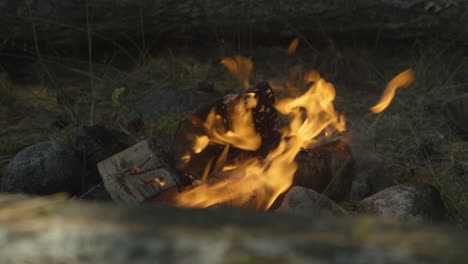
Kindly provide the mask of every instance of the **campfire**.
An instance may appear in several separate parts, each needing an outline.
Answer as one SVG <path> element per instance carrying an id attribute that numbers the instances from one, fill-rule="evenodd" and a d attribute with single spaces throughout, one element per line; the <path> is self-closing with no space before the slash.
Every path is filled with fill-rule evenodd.
<path id="1" fill-rule="evenodd" d="M 223 59 L 221 63 L 238 79 L 242 87 L 240 93 L 227 95 L 216 103 L 202 109 L 183 120 L 177 133 L 170 153 L 166 153 L 152 139 L 142 142 L 102 162 L 98 166 L 107 189 L 114 200 L 130 203 L 151 202 L 155 203 L 164 201 L 180 207 L 196 207 L 203 208 L 217 206 L 253 208 L 257 210 L 267 210 L 276 206 L 281 197 L 295 184 L 313 189 L 338 202 L 344 200 L 350 188 L 353 175 L 353 159 L 347 144 L 350 137 L 346 132 L 345 114 L 337 112 L 333 104 L 336 93 L 334 86 L 314 70 L 303 71 L 299 79 L 307 89 L 302 94 L 292 81 L 282 85 L 271 82 L 263 82 L 252 86 L 249 78 L 254 64 L 250 59 L 240 55 Z M 376 114 L 383 111 L 391 102 L 398 88 L 410 85 L 415 79 L 411 68 L 399 74 L 389 82 L 377 104 L 369 109 Z M 294 53 L 300 40 L 294 39 L 287 50 L 288 55 Z"/>

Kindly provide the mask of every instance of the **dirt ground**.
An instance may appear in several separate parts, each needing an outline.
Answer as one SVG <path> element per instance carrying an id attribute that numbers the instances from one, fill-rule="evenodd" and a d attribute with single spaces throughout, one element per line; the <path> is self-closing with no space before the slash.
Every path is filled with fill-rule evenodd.
<path id="1" fill-rule="evenodd" d="M 354 135 L 351 144 L 353 153 L 362 164 L 362 169 L 370 179 L 373 192 L 395 183 L 411 181 L 432 183 L 441 193 L 452 220 L 462 226 L 468 224 L 468 142 L 461 132 L 456 130 L 442 114 L 443 103 L 468 91 L 468 64 L 463 50 L 454 43 L 433 40 L 429 42 L 393 43 L 366 45 L 329 40 L 326 45 L 315 45 L 313 41 L 301 39 L 297 53 L 286 55 L 287 42 L 261 45 L 243 45 L 226 41 L 207 43 L 202 47 L 185 46 L 160 48 L 135 54 L 134 58 L 127 58 L 116 53 L 102 54 L 91 63 L 86 59 L 77 59 L 49 56 L 42 56 L 32 64 L 21 66 L 24 77 L 19 78 L 10 71 L 2 73 L 0 79 L 0 169 L 4 168 L 8 162 L 18 151 L 31 144 L 50 139 L 66 142 L 75 127 L 84 124 L 100 124 L 122 130 L 138 140 L 152 136 L 165 138 L 174 134 L 179 120 L 185 115 L 177 111 L 155 122 L 146 122 L 143 129 L 136 131 L 129 129 L 127 112 L 129 108 L 148 93 L 165 88 L 184 90 L 195 89 L 202 80 L 214 83 L 214 93 L 221 95 L 237 91 L 240 85 L 219 62 L 223 57 L 239 54 L 252 58 L 254 65 L 251 84 L 266 80 L 282 83 L 288 78 L 291 67 L 301 65 L 306 69 L 317 69 L 325 79 L 335 85 L 337 96 L 335 102 L 336 109 L 346 115 L 347 130 L 344 135 Z M 387 83 L 397 74 L 409 68 L 413 68 L 417 78 L 411 86 L 398 90 L 396 97 L 388 108 L 379 115 L 372 114 L 369 110 L 378 100 Z"/>

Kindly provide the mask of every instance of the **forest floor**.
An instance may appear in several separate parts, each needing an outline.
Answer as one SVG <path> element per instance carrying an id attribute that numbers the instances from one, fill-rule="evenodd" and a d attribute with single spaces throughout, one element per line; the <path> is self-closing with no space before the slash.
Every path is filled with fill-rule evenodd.
<path id="1" fill-rule="evenodd" d="M 220 63 L 224 57 L 239 54 L 252 58 L 255 64 L 250 83 L 267 80 L 279 83 L 286 81 L 292 65 L 302 65 L 305 69 L 317 69 L 326 80 L 334 84 L 336 89 L 335 108 L 346 115 L 347 130 L 355 135 L 351 143 L 353 154 L 370 153 L 369 159 L 379 161 L 379 165 L 372 168 L 374 191 L 398 182 L 417 181 L 433 184 L 440 192 L 453 220 L 465 227 L 468 221 L 468 142 L 441 113 L 445 102 L 468 91 L 468 63 L 462 50 L 450 43 L 433 41 L 430 45 L 417 42 L 398 45 L 380 44 L 361 46 L 330 41 L 327 45 L 316 47 L 309 41 L 302 40 L 296 53 L 287 56 L 286 49 L 289 43 L 244 47 L 228 42 L 207 44 L 202 48 L 187 46 L 160 49 L 133 57 L 123 58 L 112 53 L 104 54 L 91 63 L 85 58 L 81 60 L 50 56 L 43 56 L 33 64 L 22 67 L 24 78 L 11 77 L 11 73 L 1 73 L 0 81 L 0 171 L 15 154 L 28 145 L 51 139 L 65 143 L 78 125 L 98 124 L 122 130 L 139 141 L 151 136 L 164 138 L 173 135 L 184 113 L 175 113 L 153 122 L 146 122 L 142 130 L 135 131 L 128 127 L 128 108 L 148 93 L 164 88 L 183 90 L 195 89 L 202 80 L 212 82 L 216 93 L 222 95 L 238 91 L 240 85 Z M 409 68 L 414 68 L 416 81 L 407 88 L 399 89 L 394 100 L 386 110 L 377 115 L 370 113 L 369 108 L 375 105 L 386 85 L 394 76 Z"/>

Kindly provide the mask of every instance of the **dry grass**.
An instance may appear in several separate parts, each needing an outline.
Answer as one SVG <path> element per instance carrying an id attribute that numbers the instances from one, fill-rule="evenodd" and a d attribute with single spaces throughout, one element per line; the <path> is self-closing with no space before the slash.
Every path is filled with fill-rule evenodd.
<path id="1" fill-rule="evenodd" d="M 327 80 L 335 84 L 337 91 L 336 107 L 346 113 L 348 129 L 359 131 L 354 143 L 354 151 L 358 156 L 360 151 L 371 151 L 382 159 L 382 164 L 373 171 L 376 176 L 394 183 L 408 181 L 419 181 L 433 183 L 441 192 L 445 202 L 455 220 L 461 223 L 468 223 L 468 145 L 441 114 L 441 108 L 444 102 L 466 90 L 466 85 L 455 82 L 454 76 L 463 69 L 464 60 L 459 51 L 441 44 L 434 43 L 431 47 L 414 45 L 366 48 L 341 47 L 336 43 L 318 52 L 304 44 L 294 56 L 285 56 L 285 47 L 260 47 L 245 53 L 254 54 L 255 70 L 252 76 L 253 82 L 267 80 L 284 81 L 290 66 L 299 64 L 319 70 Z M 0 122 L 2 129 L 0 137 L 0 167 L 4 167 L 12 156 L 23 147 L 50 138 L 66 141 L 75 126 L 88 123 L 90 115 L 89 104 L 90 99 L 89 78 L 94 78 L 95 101 L 94 122 L 110 127 L 122 129 L 137 139 L 153 136 L 166 136 L 174 133 L 181 115 L 175 114 L 154 123 L 148 123 L 142 131 L 134 133 L 127 130 L 124 112 L 137 99 L 147 93 L 163 87 L 173 87 L 177 89 L 193 89 L 199 81 L 208 80 L 213 81 L 217 90 L 225 94 L 236 89 L 236 82 L 219 64 L 219 58 L 230 53 L 224 46 L 216 50 L 192 53 L 188 50 L 181 52 L 168 50 L 147 58 L 146 62 L 130 71 L 120 71 L 110 65 L 95 64 L 92 76 L 86 76 L 86 63 L 69 65 L 65 70 L 67 75 L 59 73 L 65 69 L 51 62 L 48 66 L 55 77 L 55 90 L 50 88 L 47 81 L 35 85 L 19 86 L 12 84 L 4 74 L 0 79 L 0 112 L 3 117 Z M 416 74 L 416 82 L 408 88 L 399 90 L 395 99 L 388 109 L 379 115 L 372 115 L 368 109 L 377 101 L 387 82 L 394 76 L 409 67 L 414 67 Z M 65 129 L 54 128 L 50 125 L 59 111 L 71 124 Z M 112 103 L 112 92 L 119 87 L 126 87 L 118 106 Z M 60 97 L 56 92 L 59 88 Z"/>

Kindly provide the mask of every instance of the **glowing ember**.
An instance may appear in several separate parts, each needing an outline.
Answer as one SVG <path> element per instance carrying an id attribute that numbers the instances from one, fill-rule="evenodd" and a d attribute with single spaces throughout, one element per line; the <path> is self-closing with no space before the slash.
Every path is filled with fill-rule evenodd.
<path id="1" fill-rule="evenodd" d="M 156 184 L 160 186 L 160 187 L 164 187 L 166 184 L 166 182 L 159 178 L 156 178 L 150 181 L 145 182 L 145 184 Z"/>
<path id="2" fill-rule="evenodd" d="M 289 125 L 281 129 L 281 139 L 277 147 L 265 157 L 246 159 L 235 164 L 226 165 L 226 160 L 230 147 L 251 151 L 257 150 L 261 145 L 261 138 L 255 129 L 252 111 L 257 103 L 252 94 L 241 95 L 234 97 L 227 112 L 230 123 L 227 129 L 223 119 L 213 108 L 203 124 L 207 136 L 196 137 L 193 144 L 193 152 L 199 153 L 210 144 L 226 145 L 222 155 L 216 160 L 214 171 L 222 171 L 222 177 L 218 179 L 212 176 L 208 177 L 214 160 L 209 160 L 199 185 L 189 190 L 183 192 L 176 197 L 176 205 L 186 207 L 207 207 L 217 204 L 228 204 L 232 206 L 245 206 L 265 210 L 269 208 L 278 196 L 289 188 L 292 184 L 297 165 L 294 160 L 299 151 L 303 148 L 311 147 L 324 137 L 330 137 L 346 129 L 344 116 L 336 112 L 333 103 L 335 96 L 335 89 L 333 85 L 323 79 L 317 71 L 305 71 L 301 76 L 303 83 L 310 85 L 308 90 L 303 94 L 294 98 L 287 98 L 279 100 L 275 105 L 276 110 L 290 119 Z M 412 70 L 407 70 L 396 77 L 388 84 L 378 105 L 372 108 L 373 112 L 380 112 L 389 104 L 394 95 L 396 88 L 407 86 L 415 79 Z M 247 58 L 238 56 L 222 60 L 222 64 L 241 80 L 245 88 L 249 87 L 249 76 L 254 64 Z M 288 49 L 288 53 L 293 53 L 298 46 L 298 39 L 294 39 Z M 292 84 L 288 83 L 286 89 L 290 89 Z"/>
<path id="3" fill-rule="evenodd" d="M 137 174 L 141 173 L 141 168 L 137 166 L 133 166 L 132 168 L 126 168 L 122 170 L 124 173 L 129 174 Z"/>

